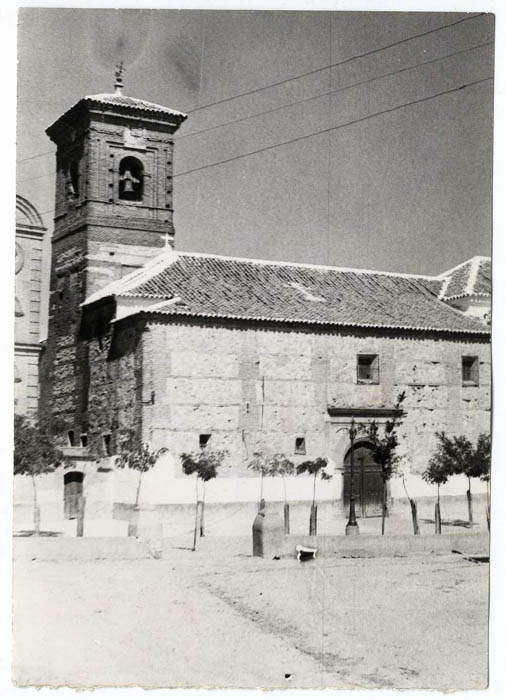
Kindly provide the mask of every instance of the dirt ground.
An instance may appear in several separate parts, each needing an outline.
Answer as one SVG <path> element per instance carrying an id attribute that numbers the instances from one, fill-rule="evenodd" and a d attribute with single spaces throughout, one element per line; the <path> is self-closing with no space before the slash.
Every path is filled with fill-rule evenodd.
<path id="1" fill-rule="evenodd" d="M 301 563 L 291 559 L 267 561 L 249 556 L 249 539 L 204 538 L 195 554 L 174 541 L 172 560 L 64 562 L 22 561 L 15 563 L 14 650 L 13 680 L 19 685 L 69 686 L 218 687 L 305 688 L 309 687 L 426 688 L 450 689 L 481 688 L 487 684 L 487 614 L 488 564 L 468 561 L 458 555 L 377 559 L 323 559 Z"/>

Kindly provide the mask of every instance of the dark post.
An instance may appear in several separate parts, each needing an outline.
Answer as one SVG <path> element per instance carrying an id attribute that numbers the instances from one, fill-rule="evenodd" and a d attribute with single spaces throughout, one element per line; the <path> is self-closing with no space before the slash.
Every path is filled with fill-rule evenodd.
<path id="1" fill-rule="evenodd" d="M 356 519 L 355 510 L 354 487 L 354 441 L 356 437 L 357 431 L 355 426 L 355 422 L 353 417 L 349 431 L 349 435 L 351 443 L 351 461 L 350 484 L 350 498 L 349 519 L 346 528 L 346 535 L 359 535 L 359 528 Z"/>
<path id="2" fill-rule="evenodd" d="M 82 496 L 78 496 L 78 513 L 77 520 L 76 537 L 83 537 L 84 527 L 84 522 L 85 502 L 85 498 Z"/>

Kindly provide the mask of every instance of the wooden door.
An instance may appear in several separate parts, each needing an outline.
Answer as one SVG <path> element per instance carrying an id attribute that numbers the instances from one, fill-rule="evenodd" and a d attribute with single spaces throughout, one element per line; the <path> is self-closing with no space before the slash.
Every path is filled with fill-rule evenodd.
<path id="1" fill-rule="evenodd" d="M 64 517 L 67 519 L 75 519 L 79 516 L 80 501 L 82 497 L 83 489 L 83 473 L 79 472 L 69 472 L 64 475 Z"/>
<path id="2" fill-rule="evenodd" d="M 382 511 L 382 480 L 379 467 L 374 461 L 370 447 L 365 443 L 358 443 L 354 448 L 354 482 L 353 489 L 355 501 L 355 511 L 357 517 L 367 517 L 380 515 Z M 343 483 L 343 499 L 344 507 L 348 512 L 350 497 L 351 469 L 351 454 L 350 449 L 344 460 Z"/>

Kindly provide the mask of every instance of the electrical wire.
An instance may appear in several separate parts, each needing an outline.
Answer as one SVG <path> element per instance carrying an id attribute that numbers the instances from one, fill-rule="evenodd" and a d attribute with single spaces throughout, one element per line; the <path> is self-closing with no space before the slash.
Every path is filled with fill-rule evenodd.
<path id="1" fill-rule="evenodd" d="M 301 78 L 316 74 L 319 72 L 343 65 L 355 60 L 373 55 L 379 52 L 389 49 L 407 42 L 442 30 L 477 18 L 486 13 L 479 13 L 470 17 L 466 17 L 451 23 L 413 35 L 376 49 L 352 56 L 335 63 L 316 69 L 273 83 L 209 103 L 199 106 L 188 112 L 190 114 L 204 109 L 213 106 L 225 103 L 235 99 L 262 91 L 273 87 L 277 87 Z"/>
<path id="2" fill-rule="evenodd" d="M 493 77 L 488 77 L 437 93 L 433 95 L 404 103 L 348 122 L 314 132 L 308 134 L 242 154 L 177 173 L 173 177 L 175 178 L 227 163 L 264 152 L 276 148 L 307 139 L 315 136 L 344 128 L 371 119 L 375 117 L 437 98 L 444 95 L 460 91 L 474 85 L 493 80 Z"/>

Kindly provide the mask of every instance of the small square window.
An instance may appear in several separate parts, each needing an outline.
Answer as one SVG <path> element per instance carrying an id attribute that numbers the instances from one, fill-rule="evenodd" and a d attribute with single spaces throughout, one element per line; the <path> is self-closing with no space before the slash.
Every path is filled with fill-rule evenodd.
<path id="1" fill-rule="evenodd" d="M 111 456 L 112 452 L 112 442 L 111 435 L 109 434 L 104 434 L 102 437 L 104 454 L 107 456 Z"/>
<path id="2" fill-rule="evenodd" d="M 474 356 L 462 356 L 462 382 L 464 386 L 479 386 L 479 362 L 478 357 Z"/>
<path id="3" fill-rule="evenodd" d="M 75 435 L 73 430 L 69 430 L 67 434 L 68 446 L 73 447 L 75 446 Z"/>
<path id="4" fill-rule="evenodd" d="M 199 439 L 199 446 L 202 450 L 209 446 L 210 441 L 211 437 L 211 434 L 200 434 Z"/>
<path id="5" fill-rule="evenodd" d="M 364 354 L 359 354 L 357 357 L 357 383 L 379 384 L 379 360 L 378 355 Z"/>
<path id="6" fill-rule="evenodd" d="M 87 434 L 81 434 L 80 437 L 80 444 L 83 448 L 87 447 L 88 441 L 88 439 Z"/>
<path id="7" fill-rule="evenodd" d="M 299 437 L 295 438 L 295 454 L 306 454 L 306 442 L 304 437 Z"/>

